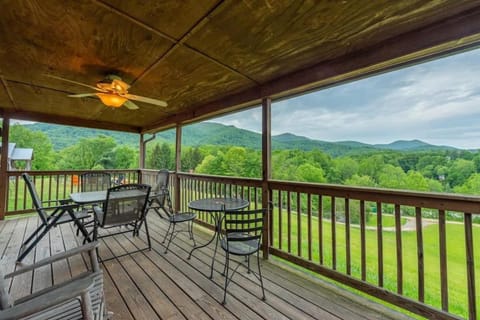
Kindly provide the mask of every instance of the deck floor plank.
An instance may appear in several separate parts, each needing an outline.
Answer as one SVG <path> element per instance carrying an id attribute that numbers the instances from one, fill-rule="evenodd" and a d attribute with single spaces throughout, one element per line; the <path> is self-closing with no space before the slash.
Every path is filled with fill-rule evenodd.
<path id="1" fill-rule="evenodd" d="M 261 261 L 267 300 L 261 301 L 261 290 L 257 279 L 241 267 L 229 285 L 226 305 L 222 305 L 224 280 L 223 273 L 225 255 L 220 248 L 217 253 L 213 280 L 209 279 L 211 259 L 213 254 L 213 245 L 196 251 L 190 260 L 186 259 L 193 245 L 185 233 L 179 234 L 171 245 L 168 253 L 164 254 L 165 246 L 161 243 L 168 224 L 156 215 L 149 215 L 149 225 L 153 250 L 131 253 L 147 245 L 145 231 L 135 238 L 130 234 L 118 235 L 100 240 L 99 256 L 103 259 L 114 258 L 101 263 L 104 273 L 107 310 L 114 312 L 114 319 L 128 320 L 139 319 L 224 319 L 228 320 L 243 319 L 387 319 L 409 318 L 394 311 L 384 312 L 387 308 L 335 286 L 329 283 L 325 285 L 318 279 L 291 272 L 287 268 L 279 267 L 279 262 Z M 51 284 L 61 282 L 84 271 L 89 264 L 88 255 L 73 257 L 53 265 L 53 269 L 38 270 L 24 276 L 15 277 L 10 287 L 13 296 L 17 297 Z M 39 219 L 32 217 L 23 219 L 0 221 L 0 252 L 2 271 L 9 272 L 15 270 L 15 260 L 22 242 L 36 227 Z M 82 243 L 82 239 L 75 235 L 75 228 L 69 224 L 64 224 L 50 232 L 24 260 L 24 264 L 76 247 Z M 194 227 L 197 243 L 204 243 L 212 234 L 200 227 Z M 253 258 L 251 268 L 257 268 Z M 130 253 L 120 257 L 113 257 Z"/>
<path id="2" fill-rule="evenodd" d="M 282 317 L 291 318 L 313 319 L 317 317 L 324 319 L 339 319 L 339 318 L 313 305 L 306 303 L 299 306 L 300 297 L 290 294 L 288 298 L 283 298 L 284 290 L 279 292 L 273 291 L 269 291 L 267 286 L 265 286 L 266 296 L 266 302 L 261 301 L 261 289 L 258 280 L 251 274 L 247 274 L 246 269 L 241 266 L 239 270 L 235 275 L 228 287 L 227 294 L 227 304 L 233 293 L 239 300 L 246 302 L 251 306 L 255 305 L 255 310 L 266 318 L 278 318 Z M 201 265 L 196 266 L 199 270 L 203 270 L 205 276 L 209 275 L 211 262 L 213 254 L 212 248 L 207 247 L 202 249 L 196 250 L 190 261 L 198 260 Z M 221 248 L 217 253 L 217 259 L 221 261 L 214 264 L 214 280 L 222 290 L 223 294 L 224 278 L 222 274 L 224 267 L 224 255 Z M 186 256 L 191 249 L 191 245 L 189 241 L 178 237 L 173 245 L 179 249 L 174 252 L 184 251 L 180 256 Z M 252 262 L 251 266 L 256 271 L 256 263 Z M 236 267 L 236 261 L 231 267 Z M 159 224 L 154 227 L 159 227 L 163 230 Z M 184 257 L 184 263 L 188 262 Z M 205 242 L 205 239 L 200 240 Z"/>

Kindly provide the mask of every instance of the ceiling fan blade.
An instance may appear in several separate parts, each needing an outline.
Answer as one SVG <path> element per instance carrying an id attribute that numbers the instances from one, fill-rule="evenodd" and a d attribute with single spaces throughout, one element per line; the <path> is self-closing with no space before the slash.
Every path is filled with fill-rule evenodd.
<path id="1" fill-rule="evenodd" d="M 123 97 L 133 100 L 151 104 L 159 106 L 166 107 L 168 104 L 164 101 L 151 98 L 144 97 L 131 94 L 124 94 Z"/>
<path id="2" fill-rule="evenodd" d="M 96 93 L 84 93 L 80 94 L 76 94 L 68 95 L 69 97 L 80 98 L 92 96 L 96 96 Z"/>
<path id="3" fill-rule="evenodd" d="M 136 110 L 140 108 L 136 105 L 136 104 L 129 100 L 128 100 L 122 105 L 131 110 Z"/>
<path id="4" fill-rule="evenodd" d="M 106 91 L 97 87 L 82 83 L 71 80 L 56 76 L 48 74 L 44 75 L 47 76 L 51 78 L 78 85 L 82 86 L 98 91 L 102 92 L 106 92 Z"/>

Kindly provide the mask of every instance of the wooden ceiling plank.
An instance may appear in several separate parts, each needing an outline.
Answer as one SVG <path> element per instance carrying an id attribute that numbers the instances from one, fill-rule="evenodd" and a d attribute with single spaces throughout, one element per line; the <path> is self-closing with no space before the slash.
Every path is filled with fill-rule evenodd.
<path id="1" fill-rule="evenodd" d="M 201 51 L 186 44 L 186 40 L 192 36 L 195 31 L 200 29 L 214 14 L 214 12 L 220 9 L 224 3 L 224 0 L 220 0 L 199 20 L 193 24 L 191 28 L 178 40 L 159 30 L 149 25 L 111 5 L 100 0 L 95 0 L 95 3 L 99 5 L 113 13 L 117 14 L 130 21 L 172 42 L 173 45 L 160 57 L 152 64 L 147 68 L 131 83 L 132 85 L 141 80 L 153 69 L 159 65 L 173 51 L 180 46 L 184 46 L 196 54 L 197 54 L 229 71 L 241 76 L 255 84 L 259 84 L 254 79 L 234 68 L 208 55 Z"/>
<path id="2" fill-rule="evenodd" d="M 354 79 L 403 65 L 407 63 L 414 63 L 438 55 L 442 55 L 480 45 L 480 6 L 466 13 L 461 13 L 454 17 L 434 23 L 421 29 L 404 34 L 362 51 L 347 55 L 334 60 L 320 63 L 314 66 L 276 79 L 255 88 L 251 88 L 204 105 L 198 106 L 191 111 L 187 111 L 151 124 L 143 128 L 141 132 L 155 132 L 157 128 L 163 128 L 176 123 L 188 123 L 219 114 L 259 103 L 262 98 L 269 97 L 279 98 L 332 85 L 332 84 Z"/>

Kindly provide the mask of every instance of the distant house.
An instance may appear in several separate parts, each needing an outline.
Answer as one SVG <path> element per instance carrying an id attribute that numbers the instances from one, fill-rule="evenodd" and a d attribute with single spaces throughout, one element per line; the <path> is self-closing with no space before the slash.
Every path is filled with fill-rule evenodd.
<path id="1" fill-rule="evenodd" d="M 25 171 L 31 170 L 31 163 L 33 159 L 33 149 L 29 148 L 17 148 L 15 143 L 9 143 L 8 152 L 8 161 L 7 159 L 8 167 L 7 171 L 13 171 L 18 170 L 16 164 L 19 161 L 23 161 L 25 164 L 24 169 L 22 165 L 22 170 L 27 170 Z M 1 149 L 1 142 L 0 144 L 0 151 Z"/>

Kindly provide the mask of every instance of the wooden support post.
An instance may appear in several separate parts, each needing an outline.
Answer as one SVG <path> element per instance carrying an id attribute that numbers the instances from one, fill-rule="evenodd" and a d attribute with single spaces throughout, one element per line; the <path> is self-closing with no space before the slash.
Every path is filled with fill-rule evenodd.
<path id="1" fill-rule="evenodd" d="M 271 178 L 271 98 L 264 98 L 262 101 L 262 208 L 270 208 L 270 194 L 269 181 Z M 272 210 L 271 212 L 269 209 L 267 218 L 265 222 L 263 237 L 263 258 L 268 259 L 270 245 L 271 241 L 270 226 L 272 220 L 273 210 L 273 206 L 271 206 Z"/>
<path id="2" fill-rule="evenodd" d="M 179 177 L 177 173 L 182 171 L 181 170 L 181 152 L 182 132 L 182 128 L 181 124 L 177 124 L 176 129 L 176 147 L 175 162 L 176 166 L 175 171 L 175 186 L 174 203 L 175 209 L 176 211 L 180 211 L 180 203 L 181 199 L 180 188 L 180 181 Z"/>
<path id="3" fill-rule="evenodd" d="M 2 138 L 2 145 L 0 159 L 0 220 L 3 220 L 6 214 L 6 211 L 8 207 L 7 190 L 9 185 L 7 172 L 8 166 L 8 155 L 9 133 L 9 129 L 10 121 L 9 117 L 4 115 L 2 128 L 1 132 Z"/>
<path id="4" fill-rule="evenodd" d="M 140 170 L 141 170 L 145 168 L 145 161 L 146 151 L 144 137 L 144 133 L 140 134 L 139 149 L 139 166 Z"/>

